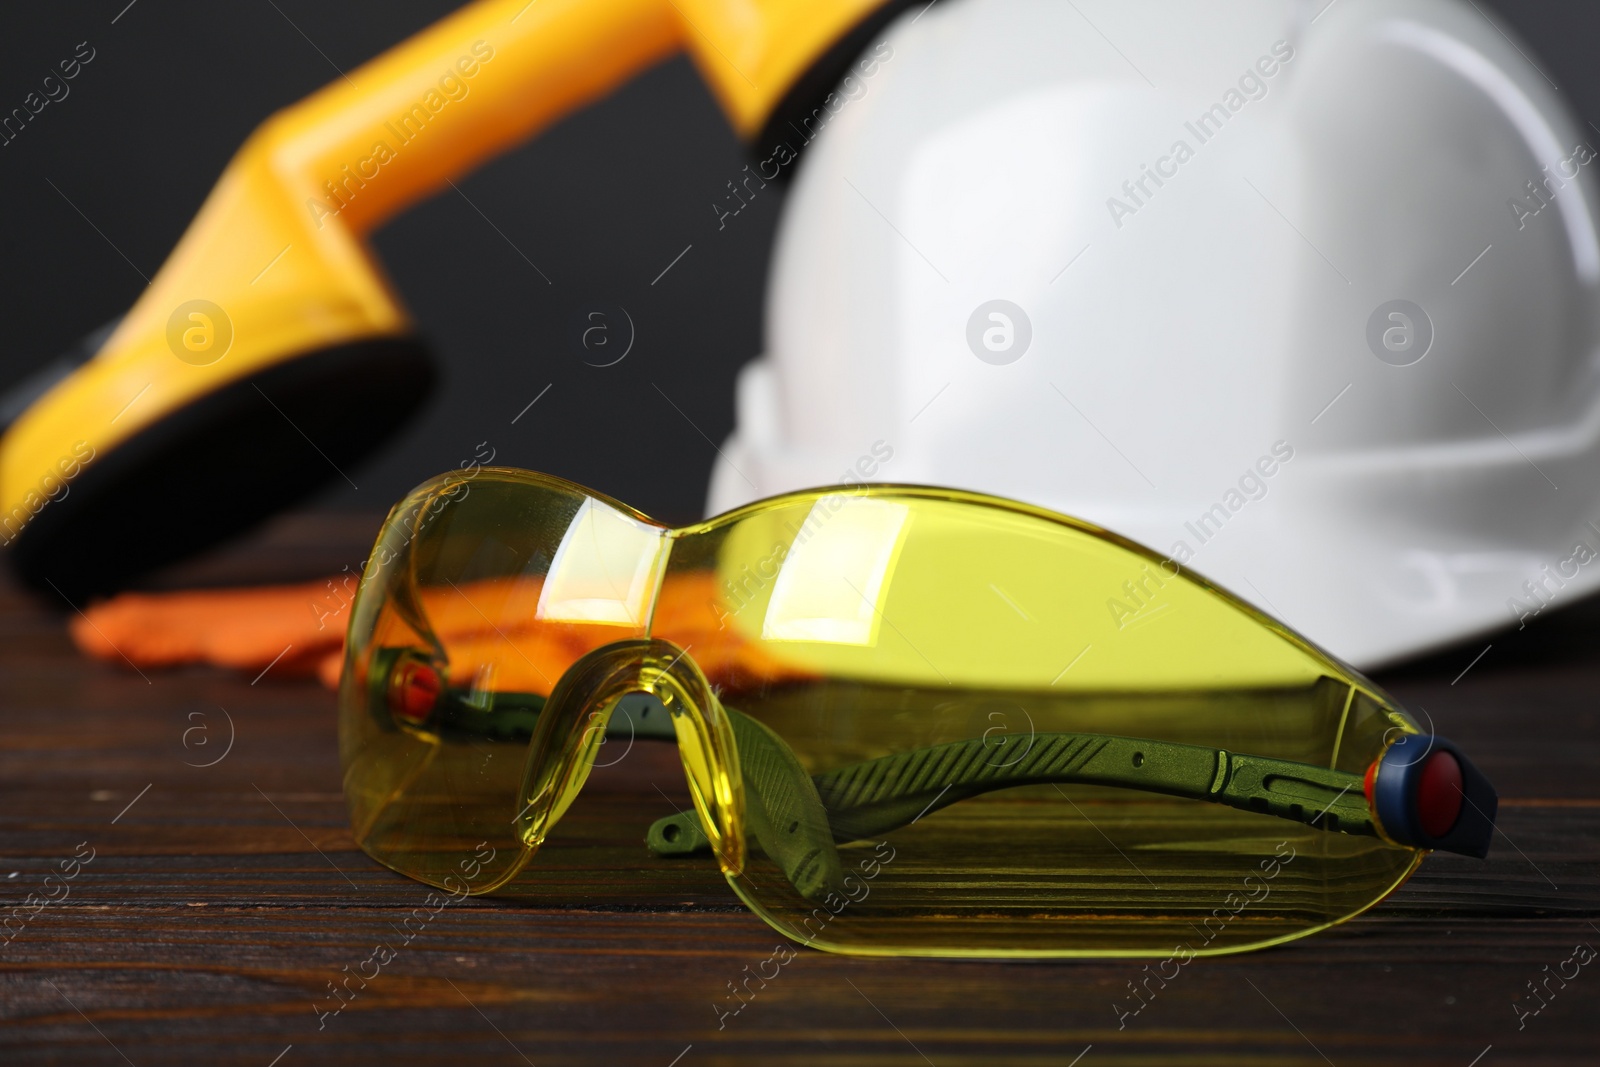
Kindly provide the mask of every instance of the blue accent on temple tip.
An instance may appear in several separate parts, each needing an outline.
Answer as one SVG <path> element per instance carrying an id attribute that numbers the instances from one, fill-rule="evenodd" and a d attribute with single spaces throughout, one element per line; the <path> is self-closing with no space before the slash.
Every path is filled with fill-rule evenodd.
<path id="1" fill-rule="evenodd" d="M 1484 858 L 1493 835 L 1499 797 L 1491 784 L 1453 742 L 1438 736 L 1408 735 L 1393 743 L 1381 756 L 1373 788 L 1372 807 L 1387 836 L 1400 843 L 1420 848 L 1448 851 Z M 1461 769 L 1462 806 L 1450 831 L 1433 837 L 1423 829 L 1419 806 L 1419 788 L 1428 759 L 1437 752 L 1450 753 Z"/>

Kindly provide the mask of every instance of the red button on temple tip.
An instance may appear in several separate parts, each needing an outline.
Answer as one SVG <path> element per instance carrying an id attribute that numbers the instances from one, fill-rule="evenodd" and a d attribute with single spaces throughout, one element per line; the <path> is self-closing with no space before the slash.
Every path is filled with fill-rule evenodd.
<path id="1" fill-rule="evenodd" d="M 427 719 L 435 706 L 441 687 L 439 675 L 432 667 L 425 664 L 412 662 L 403 666 L 401 675 L 390 692 L 391 712 L 413 722 L 421 722 Z"/>
<path id="2" fill-rule="evenodd" d="M 1444 837 L 1454 828 L 1461 809 L 1463 797 L 1462 785 L 1463 779 L 1459 763 L 1451 753 L 1440 750 L 1432 754 L 1423 767 L 1418 785 L 1416 801 L 1419 821 L 1424 832 L 1434 838 Z"/>

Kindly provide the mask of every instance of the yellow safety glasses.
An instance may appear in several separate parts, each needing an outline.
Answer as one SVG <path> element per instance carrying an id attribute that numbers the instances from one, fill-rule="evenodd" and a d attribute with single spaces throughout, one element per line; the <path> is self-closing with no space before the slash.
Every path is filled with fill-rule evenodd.
<path id="1" fill-rule="evenodd" d="M 1311 933 L 1361 913 L 1403 883 L 1431 847 L 1484 856 L 1497 804 L 1493 787 L 1451 743 L 1427 736 L 1378 687 L 1266 616 L 1145 549 L 1094 526 L 1033 507 L 959 491 L 881 484 L 789 493 L 683 529 L 669 529 L 618 503 L 559 478 L 493 467 L 432 479 L 400 502 L 383 527 L 354 604 L 340 702 L 343 779 L 357 841 L 373 857 L 406 875 L 456 893 L 510 892 L 566 857 L 536 855 L 583 787 L 607 734 L 677 740 L 695 810 L 639 825 L 641 861 L 661 868 L 715 858 L 736 893 L 778 932 L 842 953 L 960 956 L 1170 955 L 1178 944 L 1197 955 L 1251 949 Z"/>

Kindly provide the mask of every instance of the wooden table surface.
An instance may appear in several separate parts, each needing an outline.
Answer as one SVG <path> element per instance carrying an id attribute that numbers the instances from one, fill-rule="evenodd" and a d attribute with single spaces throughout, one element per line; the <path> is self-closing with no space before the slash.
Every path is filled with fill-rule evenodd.
<path id="1" fill-rule="evenodd" d="M 336 1016 L 325 1016 L 329 983 L 358 967 L 428 892 L 367 859 L 351 840 L 340 790 L 333 696 L 311 682 L 198 669 L 140 674 L 79 658 L 66 636 L 68 608 L 1 587 L 0 600 L 0 905 L 18 905 L 75 854 L 94 858 L 0 950 L 0 1062 L 112 1064 L 575 1064 L 935 1064 L 1281 1063 L 1518 1064 L 1600 1061 L 1600 965 L 1579 970 L 1536 1015 L 1528 989 L 1588 945 L 1600 946 L 1600 735 L 1598 724 L 1600 605 L 1579 605 L 1379 678 L 1470 752 L 1501 790 L 1501 829 L 1488 862 L 1439 855 L 1386 904 L 1338 929 L 1265 952 L 1195 961 L 1122 1030 L 1113 1007 L 1140 966 L 1129 961 L 1005 963 L 851 959 L 803 949 L 739 1014 L 717 1023 L 729 984 L 770 956 L 778 937 L 736 900 L 711 864 L 684 864 L 670 884 L 639 870 L 561 871 L 542 900 L 468 900 L 444 909 Z M 280 523 L 244 547 L 168 577 L 170 582 L 274 579 L 362 559 L 373 520 L 308 516 Z M 671 748 L 644 745 L 590 782 L 597 806 L 663 814 L 687 795 Z"/>

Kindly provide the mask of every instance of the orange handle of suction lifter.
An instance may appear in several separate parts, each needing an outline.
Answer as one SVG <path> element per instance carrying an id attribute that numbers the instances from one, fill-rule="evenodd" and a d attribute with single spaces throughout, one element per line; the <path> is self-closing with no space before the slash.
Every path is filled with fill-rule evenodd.
<path id="1" fill-rule="evenodd" d="M 35 510 L 37 486 L 55 476 L 62 458 L 103 452 L 202 395 L 307 351 L 356 340 L 409 333 L 412 324 L 362 239 L 381 222 L 679 49 L 689 51 L 739 133 L 754 134 L 796 80 L 835 42 L 879 8 L 879 0 L 478 0 L 267 120 L 238 151 L 171 256 L 95 358 L 40 399 L 9 428 L 0 447 L 0 514 Z"/>

